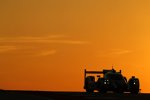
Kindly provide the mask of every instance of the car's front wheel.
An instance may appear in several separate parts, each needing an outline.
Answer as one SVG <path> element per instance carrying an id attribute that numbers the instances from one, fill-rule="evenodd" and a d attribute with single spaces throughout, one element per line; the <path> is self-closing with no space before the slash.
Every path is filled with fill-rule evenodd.
<path id="1" fill-rule="evenodd" d="M 129 80 L 128 85 L 130 93 L 134 94 L 138 94 L 140 90 L 139 87 L 140 85 L 139 80 L 140 79 L 136 78 L 133 77 Z"/>

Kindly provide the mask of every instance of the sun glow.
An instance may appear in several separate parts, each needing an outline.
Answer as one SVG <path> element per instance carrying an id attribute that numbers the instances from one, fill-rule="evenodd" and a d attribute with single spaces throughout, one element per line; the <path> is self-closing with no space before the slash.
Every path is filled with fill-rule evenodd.
<path id="1" fill-rule="evenodd" d="M 88 70 L 96 70 L 111 69 L 112 64 L 118 70 L 122 70 L 124 75 L 129 79 L 133 75 L 139 78 L 142 92 L 149 92 L 150 90 L 149 86 L 150 82 L 149 78 L 150 74 L 149 71 L 150 61 L 149 63 L 150 55 L 150 36 L 149 32 L 150 20 L 150 1 L 132 0 L 83 0 L 34 0 L 0 0 L 0 65 L 1 63 L 0 71 L 0 89 L 46 90 L 52 90 L 75 91 L 83 91 L 83 74 L 85 68 Z"/>

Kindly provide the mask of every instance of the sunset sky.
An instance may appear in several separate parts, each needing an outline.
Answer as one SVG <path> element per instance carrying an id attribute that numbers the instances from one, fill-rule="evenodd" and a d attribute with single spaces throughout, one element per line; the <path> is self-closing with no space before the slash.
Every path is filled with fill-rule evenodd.
<path id="1" fill-rule="evenodd" d="M 116 70 L 122 69 L 123 74 L 128 79 L 133 75 L 139 78 L 142 92 L 150 92 L 150 21 L 150 0 L 0 0 L 0 89 L 25 90 L 37 90 L 60 91 L 84 91 L 83 86 L 83 81 L 84 69 L 91 70 L 96 70 L 111 69 L 113 65 Z"/>

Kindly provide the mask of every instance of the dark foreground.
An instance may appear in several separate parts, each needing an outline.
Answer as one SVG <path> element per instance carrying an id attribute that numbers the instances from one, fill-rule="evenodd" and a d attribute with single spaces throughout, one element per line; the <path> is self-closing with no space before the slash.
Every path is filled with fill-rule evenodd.
<path id="1" fill-rule="evenodd" d="M 146 94 L 142 93 L 137 95 L 132 95 L 128 93 L 121 94 L 117 94 L 109 93 L 105 94 L 95 93 L 89 94 L 85 92 L 56 92 L 40 91 L 7 91 L 1 90 L 0 93 L 0 100 L 32 100 L 30 99 L 35 100 L 150 100 L 150 94 Z"/>

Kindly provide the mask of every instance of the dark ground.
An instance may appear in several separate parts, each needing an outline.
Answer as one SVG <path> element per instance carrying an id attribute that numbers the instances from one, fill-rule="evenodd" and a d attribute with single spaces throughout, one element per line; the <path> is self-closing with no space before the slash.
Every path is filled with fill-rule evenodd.
<path id="1" fill-rule="evenodd" d="M 105 94 L 101 94 L 96 92 L 96 93 L 89 94 L 85 92 L 59 92 L 43 91 L 14 91 L 6 90 L 8 91 L 0 90 L 0 100 L 150 100 L 150 94 L 146 94 L 142 93 L 137 95 L 133 95 L 128 93 L 120 94 L 109 93 Z"/>

